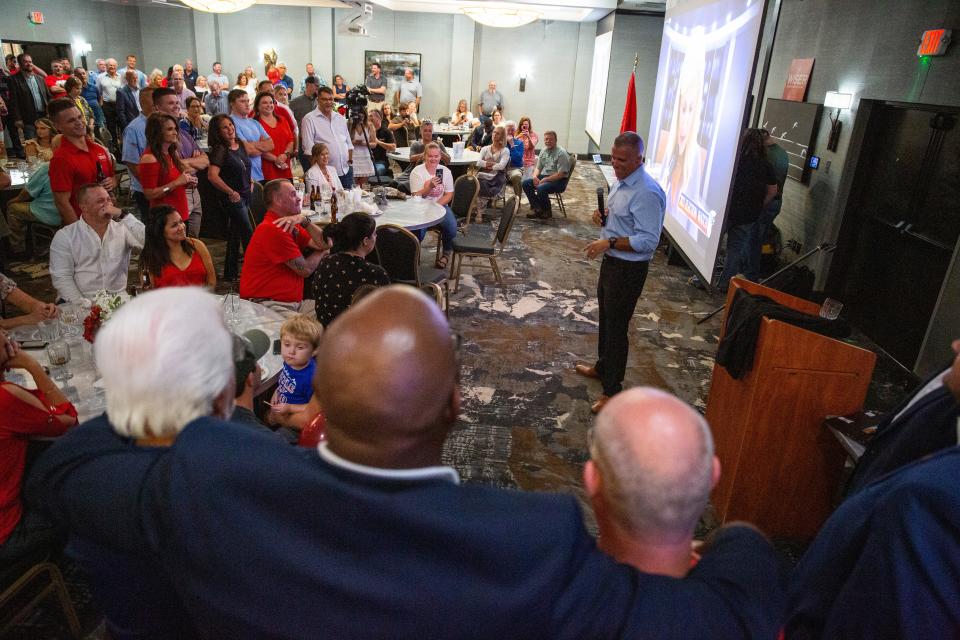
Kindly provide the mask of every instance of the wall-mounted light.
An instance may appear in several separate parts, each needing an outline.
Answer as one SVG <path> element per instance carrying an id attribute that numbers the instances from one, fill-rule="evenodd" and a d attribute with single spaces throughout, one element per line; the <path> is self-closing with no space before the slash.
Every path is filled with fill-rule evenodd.
<path id="1" fill-rule="evenodd" d="M 824 107 L 828 109 L 835 109 L 835 115 L 828 114 L 831 124 L 831 130 L 827 145 L 828 150 L 833 151 L 837 151 L 838 142 L 842 124 L 839 119 L 841 110 L 845 109 L 849 109 L 852 101 L 852 94 L 831 91 L 826 93 L 824 103 Z"/>
<path id="2" fill-rule="evenodd" d="M 524 92 L 527 78 L 531 75 L 531 66 L 528 62 L 522 61 L 515 64 L 515 72 L 518 77 L 520 82 L 519 87 L 520 92 Z"/>
<path id="3" fill-rule="evenodd" d="M 73 46 L 76 51 L 79 55 L 84 55 L 92 51 L 92 44 L 88 42 L 79 41 L 75 41 Z"/>

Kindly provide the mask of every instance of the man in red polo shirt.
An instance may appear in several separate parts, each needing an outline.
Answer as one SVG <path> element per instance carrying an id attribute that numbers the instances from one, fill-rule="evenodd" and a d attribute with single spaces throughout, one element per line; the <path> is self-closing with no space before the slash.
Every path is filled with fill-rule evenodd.
<path id="1" fill-rule="evenodd" d="M 98 183 L 110 192 L 115 186 L 113 163 L 107 150 L 86 136 L 86 124 L 82 113 L 70 98 L 59 98 L 48 103 L 48 115 L 62 135 L 62 142 L 54 153 L 49 166 L 49 176 L 56 206 L 65 225 L 75 222 L 80 217 L 80 209 L 77 200 L 77 193 L 81 187 L 88 184 L 97 183 L 98 164 L 104 179 Z"/>
<path id="2" fill-rule="evenodd" d="M 66 97 L 66 92 L 63 85 L 70 76 L 63 72 L 61 61 L 55 61 L 51 63 L 51 73 L 46 76 L 44 80 L 52 96 L 59 97 Z"/>
<path id="3" fill-rule="evenodd" d="M 256 228 L 245 253 L 240 280 L 240 297 L 258 301 L 282 313 L 298 313 L 303 299 L 304 279 L 314 273 L 321 259 L 329 253 L 329 248 L 322 235 L 322 229 L 308 220 L 306 216 L 301 214 L 301 200 L 294 187 L 289 181 L 279 179 L 268 182 L 264 189 L 264 200 L 269 208 L 262 221 Z M 302 251 L 307 248 L 314 250 L 309 256 L 304 256 Z"/>

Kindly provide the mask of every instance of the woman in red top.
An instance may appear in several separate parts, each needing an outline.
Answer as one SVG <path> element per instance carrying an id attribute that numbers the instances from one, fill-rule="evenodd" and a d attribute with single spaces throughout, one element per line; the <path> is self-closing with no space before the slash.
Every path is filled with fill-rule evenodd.
<path id="1" fill-rule="evenodd" d="M 197 186 L 197 179 L 192 173 L 185 171 L 178 152 L 179 132 L 177 121 L 170 115 L 155 113 L 148 118 L 145 132 L 147 147 L 140 160 L 139 167 L 139 176 L 144 195 L 149 201 L 151 208 L 163 204 L 173 206 L 186 222 L 190 214 L 185 188 Z"/>
<path id="2" fill-rule="evenodd" d="M 25 511 L 20 497 L 29 438 L 35 436 L 59 436 L 77 422 L 77 411 L 36 360 L 23 351 L 0 329 L 0 417 L 0 467 L 3 471 L 0 475 L 0 565 L 4 565 L 57 542 L 62 535 L 59 529 L 43 517 L 39 511 Z M 37 390 L 29 390 L 3 379 L 3 371 L 9 368 L 23 368 L 33 379 Z"/>
<path id="3" fill-rule="evenodd" d="M 285 118 L 279 117 L 275 114 L 276 104 L 274 96 L 267 92 L 262 92 L 257 95 L 254 104 L 254 118 L 260 122 L 274 143 L 274 147 L 272 151 L 262 153 L 262 170 L 265 182 L 275 179 L 292 179 L 292 171 L 290 159 L 294 151 L 295 143 L 295 136 Z"/>
<path id="4" fill-rule="evenodd" d="M 206 286 L 213 290 L 216 285 L 216 274 L 209 251 L 203 242 L 198 239 L 187 237 L 185 224 L 177 210 L 167 205 L 160 205 L 150 210 L 145 230 L 145 241 L 141 256 L 141 269 L 148 276 L 151 289 L 172 286 Z"/>

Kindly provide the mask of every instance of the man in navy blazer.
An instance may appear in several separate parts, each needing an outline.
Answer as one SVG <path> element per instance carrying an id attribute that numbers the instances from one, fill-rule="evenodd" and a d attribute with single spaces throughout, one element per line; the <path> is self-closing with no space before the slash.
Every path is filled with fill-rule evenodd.
<path id="1" fill-rule="evenodd" d="M 318 356 L 315 390 L 326 414 L 328 440 L 316 450 L 295 449 L 263 433 L 207 417 L 188 420 L 164 449 L 117 435 L 110 395 L 106 414 L 76 429 L 38 460 L 27 493 L 70 527 L 72 533 L 116 551 L 155 559 L 201 636 L 213 638 L 621 638 L 771 638 L 776 634 L 783 607 L 780 561 L 764 537 L 749 527 L 733 526 L 719 530 L 697 566 L 683 579 L 645 574 L 615 562 L 599 551 L 586 531 L 575 497 L 507 491 L 483 486 L 461 486 L 455 470 L 440 463 L 443 444 L 458 414 L 457 359 L 444 314 L 416 289 L 398 286 L 381 289 L 352 307 L 327 329 Z M 135 351 L 132 345 L 111 342 L 125 311 L 163 290 L 142 295 L 125 305 L 97 337 L 97 360 Z M 193 325 L 165 323 L 170 343 L 181 343 Z M 181 383 L 174 377 L 151 388 L 162 396 Z M 188 349 L 179 350 L 179 358 L 193 358 Z"/>
<path id="2" fill-rule="evenodd" d="M 910 464 L 874 483 L 845 501 L 826 523 L 797 566 L 790 588 L 790 614 L 786 627 L 786 638 L 868 639 L 873 640 L 912 638 L 960 638 L 960 467 L 960 448 L 954 446 L 929 458 Z"/>
<path id="3" fill-rule="evenodd" d="M 878 478 L 927 455 L 958 444 L 958 421 L 960 417 L 960 340 L 955 340 L 952 345 L 955 356 L 951 366 L 935 375 L 919 386 L 916 392 L 885 416 L 860 459 L 848 483 L 847 494 L 853 495 Z"/>
<path id="4" fill-rule="evenodd" d="M 116 104 L 117 108 L 117 116 L 121 131 L 139 115 L 139 79 L 135 71 L 127 70 L 125 77 L 126 85 L 120 88 L 117 92 Z"/>

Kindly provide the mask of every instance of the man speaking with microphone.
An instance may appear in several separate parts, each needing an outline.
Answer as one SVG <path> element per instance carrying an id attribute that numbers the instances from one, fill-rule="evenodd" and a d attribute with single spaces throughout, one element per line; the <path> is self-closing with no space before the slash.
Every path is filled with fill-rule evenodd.
<path id="1" fill-rule="evenodd" d="M 643 167 L 643 141 L 636 133 L 626 132 L 616 137 L 612 150 L 612 164 L 617 180 L 610 190 L 608 208 L 603 208 L 602 190 L 598 190 L 598 208 L 593 214 L 593 221 L 601 227 L 600 238 L 587 245 L 584 250 L 589 260 L 603 255 L 598 284 L 599 316 L 598 358 L 593 366 L 582 364 L 575 365 L 575 371 L 581 375 L 602 380 L 603 393 L 591 408 L 594 413 L 599 412 L 611 396 L 621 391 L 628 351 L 628 328 L 647 275 L 649 263 L 658 245 L 665 213 L 665 193 L 656 181 L 646 173 Z"/>

